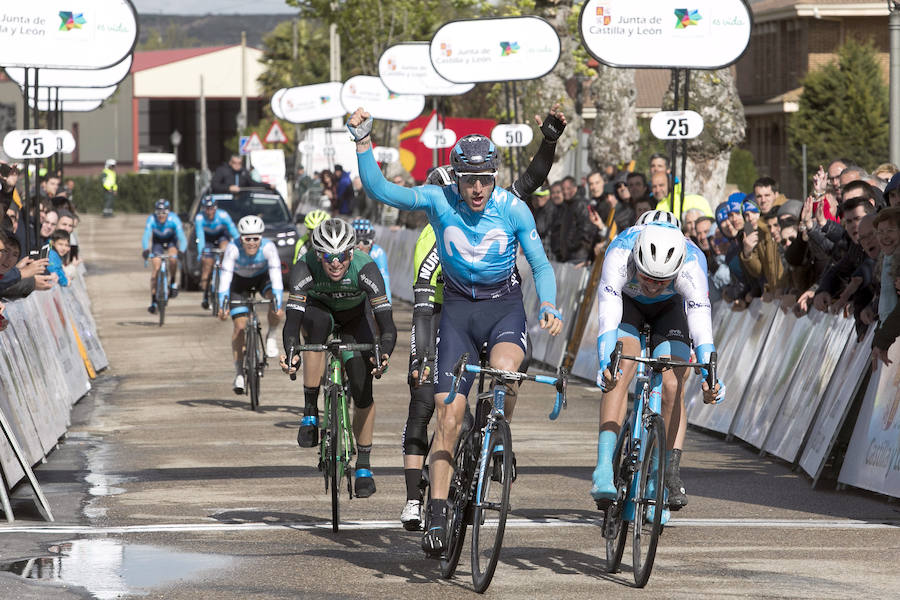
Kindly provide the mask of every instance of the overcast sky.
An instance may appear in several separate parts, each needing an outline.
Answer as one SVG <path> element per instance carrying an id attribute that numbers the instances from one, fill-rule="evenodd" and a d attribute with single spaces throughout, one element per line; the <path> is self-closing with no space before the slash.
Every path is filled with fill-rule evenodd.
<path id="1" fill-rule="evenodd" d="M 296 13 L 297 9 L 289 6 L 282 0 L 193 0 L 189 3 L 182 0 L 131 0 L 139 14 L 206 14 L 210 13 L 219 14 L 277 14 L 282 13 L 291 14 Z"/>

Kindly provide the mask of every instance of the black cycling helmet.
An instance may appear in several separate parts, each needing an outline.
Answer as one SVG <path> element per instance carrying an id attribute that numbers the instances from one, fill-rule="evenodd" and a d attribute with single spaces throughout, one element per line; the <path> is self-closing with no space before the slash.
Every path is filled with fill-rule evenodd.
<path id="1" fill-rule="evenodd" d="M 450 165 L 456 174 L 497 174 L 500 169 L 500 156 L 497 148 L 491 140 L 484 135 L 471 134 L 460 139 L 453 148 L 450 155 Z"/>

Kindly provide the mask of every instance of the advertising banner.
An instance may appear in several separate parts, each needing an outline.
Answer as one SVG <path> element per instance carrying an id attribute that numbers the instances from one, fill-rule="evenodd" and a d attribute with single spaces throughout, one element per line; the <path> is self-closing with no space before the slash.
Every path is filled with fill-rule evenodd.
<path id="1" fill-rule="evenodd" d="M 758 448 L 762 448 L 769 430 L 790 388 L 799 363 L 813 332 L 811 319 L 801 319 L 778 310 L 771 327 L 771 332 L 759 354 L 754 374 L 745 388 L 741 405 L 732 426 L 732 434 Z"/>
<path id="2" fill-rule="evenodd" d="M 800 467 L 816 481 L 830 453 L 833 444 L 841 428 L 857 389 L 869 366 L 871 343 L 874 336 L 874 328 L 871 329 L 862 342 L 849 341 L 844 349 L 821 403 L 814 422 L 808 432 L 808 438 L 799 462 Z"/>
<path id="3" fill-rule="evenodd" d="M 425 96 L 417 94 L 398 94 L 388 90 L 379 77 L 361 75 L 352 77 L 345 82 L 340 91 L 340 99 L 346 113 L 353 113 L 357 108 L 362 107 L 376 119 L 399 121 L 409 121 L 419 116 L 424 109 Z"/>
<path id="4" fill-rule="evenodd" d="M 279 117 L 296 124 L 300 124 L 333 119 L 345 116 L 345 111 L 340 101 L 340 97 L 342 85 L 339 81 L 324 83 L 290 88 L 284 91 L 280 97 L 279 108 L 282 116 Z M 274 111 L 277 117 L 278 112 Z"/>
<path id="5" fill-rule="evenodd" d="M 613 67 L 658 68 L 717 69 L 733 64 L 744 52 L 749 42 L 752 20 L 750 9 L 744 0 L 697 0 L 687 4 L 680 0 L 589 0 L 583 5 L 579 20 L 579 30 L 584 48 L 598 61 Z"/>
<path id="6" fill-rule="evenodd" d="M 559 60 L 561 44 L 557 31 L 546 21 L 537 16 L 481 19 L 453 21 L 444 24 L 434 35 L 430 43 L 430 59 L 437 73 L 446 80 L 458 83 L 492 82 L 537 79 L 551 71 Z"/>
<path id="7" fill-rule="evenodd" d="M 51 130 L 57 136 L 57 151 L 67 154 L 71 154 L 76 149 L 76 142 L 72 133 L 67 130 Z"/>
<path id="8" fill-rule="evenodd" d="M 39 86 L 44 87 L 74 87 L 101 88 L 116 85 L 122 81 L 129 73 L 133 62 L 133 54 L 128 54 L 122 61 L 110 67 L 99 69 L 41 69 L 39 73 Z M 25 81 L 25 69 L 18 67 L 8 67 L 4 69 L 10 78 L 22 88 Z M 33 74 L 30 79 L 33 85 Z"/>
<path id="9" fill-rule="evenodd" d="M 274 93 L 272 98 L 270 102 L 271 109 L 275 117 L 279 119 L 287 120 L 282 110 L 281 105 L 281 100 L 288 88 L 281 88 Z"/>
<path id="10" fill-rule="evenodd" d="M 31 0 L 26 2 L 5 1 L 0 4 L 0 56 L 4 66 L 61 69 L 100 69 L 116 65 L 133 52 L 138 32 L 136 12 L 130 0 L 84 0 L 74 3 L 70 0 Z"/>
<path id="11" fill-rule="evenodd" d="M 881 493 L 900 498 L 900 344 L 894 344 L 889 351 L 890 366 L 880 365 L 871 378 L 865 396 L 838 479 L 840 483 Z"/>
<path id="12" fill-rule="evenodd" d="M 850 337 L 854 330 L 853 319 L 814 311 L 804 319 L 811 324 L 812 341 L 807 345 L 795 369 L 795 374 L 781 407 L 770 429 L 762 450 L 790 462 L 794 461 L 813 419 Z"/>
<path id="13" fill-rule="evenodd" d="M 429 57 L 429 42 L 410 42 L 395 45 L 384 51 L 379 60 L 379 76 L 386 87 L 397 94 L 420 94 L 428 96 L 447 96 L 465 94 L 474 87 L 474 83 L 453 83 L 440 76 L 435 70 Z"/>

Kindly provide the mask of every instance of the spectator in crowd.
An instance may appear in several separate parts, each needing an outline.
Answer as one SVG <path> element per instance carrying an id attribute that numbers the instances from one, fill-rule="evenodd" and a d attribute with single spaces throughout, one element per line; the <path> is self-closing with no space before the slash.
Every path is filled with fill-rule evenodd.
<path id="1" fill-rule="evenodd" d="M 21 211 L 19 206 L 14 203 L 8 206 L 6 213 L 6 217 L 3 223 L 2 227 L 8 230 L 17 242 L 19 249 L 27 249 L 26 234 L 26 227 L 21 221 Z"/>
<path id="2" fill-rule="evenodd" d="M 334 179 L 333 173 L 330 170 L 326 169 L 319 173 L 319 178 L 322 190 L 323 202 L 327 198 L 329 209 L 332 214 L 337 214 L 337 190 Z"/>
<path id="3" fill-rule="evenodd" d="M 633 201 L 633 204 L 635 212 L 635 218 L 636 220 L 643 214 L 648 211 L 652 210 L 655 205 L 651 197 L 647 196 Z"/>
<path id="4" fill-rule="evenodd" d="M 894 175 L 888 183 L 883 192 L 885 201 L 887 206 L 896 207 L 900 206 L 900 173 Z"/>
<path id="5" fill-rule="evenodd" d="M 699 209 L 703 215 L 713 218 L 714 214 L 705 198 L 695 194 L 685 194 L 683 206 L 680 194 L 680 185 L 676 185 L 674 200 L 670 194 L 670 176 L 663 172 L 657 171 L 651 175 L 651 186 L 652 194 L 657 203 L 655 209 L 672 212 L 681 219 L 683 212 L 694 208 Z"/>
<path id="6" fill-rule="evenodd" d="M 841 200 L 840 194 L 841 190 L 840 175 L 848 166 L 853 164 L 852 160 L 844 158 L 840 158 L 832 161 L 827 168 L 827 186 L 823 193 L 829 193 L 838 204 Z"/>
<path id="7" fill-rule="evenodd" d="M 70 250 L 69 241 L 69 232 L 57 229 L 51 235 L 49 241 L 50 245 L 50 249 L 48 253 L 48 272 L 52 273 L 56 275 L 61 286 L 68 286 L 68 279 L 65 273 L 64 266 L 64 261 Z"/>
<path id="8" fill-rule="evenodd" d="M 40 184 L 39 196 L 41 201 L 47 201 L 58 195 L 60 184 L 60 179 L 58 175 L 54 174 L 49 174 Z"/>
<path id="9" fill-rule="evenodd" d="M 651 200 L 650 191 L 647 184 L 647 180 L 644 174 L 639 172 L 630 172 L 626 177 L 626 183 L 633 206 L 636 210 L 638 201 L 646 200 L 650 206 L 651 210 L 656 204 Z"/>
<path id="10" fill-rule="evenodd" d="M 228 161 L 219 166 L 215 171 L 211 181 L 211 189 L 212 193 L 238 193 L 242 188 L 251 187 L 255 185 L 248 171 L 244 168 L 242 159 L 239 154 L 230 154 Z"/>
<path id="11" fill-rule="evenodd" d="M 20 247 L 18 241 L 13 237 L 8 235 L 4 230 L 0 229 L 0 296 L 11 299 L 24 297 L 36 290 L 50 289 L 55 282 L 56 276 L 52 274 L 48 275 L 43 274 L 48 265 L 48 259 L 33 259 L 29 257 L 20 258 Z"/>
<path id="12" fill-rule="evenodd" d="M 545 253 L 550 255 L 550 233 L 555 206 L 550 200 L 551 196 L 550 187 L 542 187 L 533 194 L 529 200 L 529 207 L 535 220 L 536 228 L 538 234 L 541 239 L 545 249 Z"/>
<path id="13" fill-rule="evenodd" d="M 301 164 L 297 169 L 296 175 L 293 184 L 294 188 L 295 200 L 298 203 L 302 201 L 305 193 L 309 190 L 313 180 L 305 173 L 305 167 Z"/>
<path id="14" fill-rule="evenodd" d="M 758 209 L 758 213 L 764 215 L 770 213 L 775 206 L 778 193 L 778 186 L 776 181 L 770 177 L 760 177 L 753 183 L 753 195 Z"/>
<path id="15" fill-rule="evenodd" d="M 881 268 L 879 269 L 880 279 L 877 313 L 878 318 L 882 323 L 897 305 L 898 299 L 891 275 L 893 265 L 894 255 L 900 246 L 900 207 L 888 207 L 878 213 L 873 222 L 881 252 L 882 259 Z"/>
<path id="16" fill-rule="evenodd" d="M 345 171 L 342 165 L 336 164 L 334 168 L 334 177 L 335 199 L 337 206 L 337 212 L 341 215 L 349 215 L 353 213 L 355 207 L 353 206 L 354 196 L 351 178 L 349 173 Z"/>
<path id="17" fill-rule="evenodd" d="M 556 207 L 553 224 L 551 230 L 551 250 L 556 261 L 564 263 L 568 262 L 576 266 L 584 266 L 590 258 L 589 252 L 594 233 L 595 227 L 590 220 L 587 200 L 578 195 L 578 189 L 574 177 L 566 176 L 562 182 L 563 202 Z"/>
<path id="18" fill-rule="evenodd" d="M 51 235 L 57 228 L 59 217 L 58 213 L 54 210 L 49 210 L 43 214 L 41 224 L 39 245 L 42 246 L 48 243 Z"/>
<path id="19" fill-rule="evenodd" d="M 4 212 L 0 214 L 1 217 L 8 208 L 14 204 L 21 209 L 22 203 L 17 190 L 16 185 L 18 181 L 19 173 L 17 166 L 0 162 L 0 207 L 2 207 Z"/>
<path id="20" fill-rule="evenodd" d="M 699 218 L 704 216 L 701 210 L 695 208 L 684 211 L 682 218 L 682 230 L 687 237 L 694 237 L 695 231 L 696 223 Z"/>
<path id="21" fill-rule="evenodd" d="M 65 258 L 65 265 L 78 264 L 79 260 L 79 249 L 77 233 L 75 231 L 77 220 L 75 215 L 65 210 L 58 211 L 59 217 L 57 228 L 68 232 L 70 236 L 69 242 L 70 244 L 70 250 L 68 254 Z"/>
<path id="22" fill-rule="evenodd" d="M 63 195 L 67 198 L 70 204 L 70 210 L 74 210 L 75 204 L 75 183 L 73 179 L 69 178 L 65 182 L 64 188 L 61 193 Z"/>
<path id="23" fill-rule="evenodd" d="M 882 182 L 881 189 L 883 190 L 885 186 L 889 183 L 893 176 L 900 171 L 897 166 L 891 163 L 884 163 L 873 169 L 872 175 L 878 178 Z"/>
<path id="24" fill-rule="evenodd" d="M 113 159 L 107 159 L 101 174 L 102 180 L 102 186 L 104 190 L 104 204 L 102 214 L 103 217 L 112 217 L 114 213 L 114 205 L 117 194 L 118 186 L 117 187 L 116 161 Z"/>
<path id="25" fill-rule="evenodd" d="M 898 304 L 876 329 L 873 340 L 872 353 L 872 362 L 876 365 L 880 362 L 888 366 L 893 362 L 888 359 L 888 351 L 900 333 L 900 304 Z M 890 272 L 890 279 L 894 287 L 895 293 L 900 293 L 900 251 L 895 251 L 892 257 L 892 266 Z"/>
<path id="26" fill-rule="evenodd" d="M 651 188 L 654 176 L 660 173 L 667 175 L 667 189 L 674 191 L 675 196 L 680 198 L 681 194 L 681 182 L 672 173 L 668 155 L 658 153 L 654 153 L 651 157 L 649 165 L 649 169 Z M 660 196 L 654 194 L 654 196 L 658 201 Z M 674 187 L 671 185 L 674 180 Z"/>

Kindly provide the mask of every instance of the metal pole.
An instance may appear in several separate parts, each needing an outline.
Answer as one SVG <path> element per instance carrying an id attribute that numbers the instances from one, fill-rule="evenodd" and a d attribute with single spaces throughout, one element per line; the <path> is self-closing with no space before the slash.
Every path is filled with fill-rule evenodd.
<path id="1" fill-rule="evenodd" d="M 669 190 L 670 208 L 674 211 L 675 196 L 674 192 L 675 188 L 675 179 L 674 174 L 676 166 L 678 143 L 677 141 L 671 141 L 671 155 L 670 170 L 672 175 L 668 176 L 671 189 Z M 674 81 L 674 106 L 673 110 L 679 110 L 680 96 L 680 69 L 673 69 L 672 74 Z M 651 179 L 651 187 L 652 185 L 652 177 Z"/>
<path id="2" fill-rule="evenodd" d="M 336 24 L 332 23 L 329 28 L 330 40 L 330 78 L 332 82 L 337 82 L 341 81 L 341 63 L 340 65 L 341 56 L 340 37 L 338 33 Z M 334 118 L 331 123 L 332 129 L 340 129 L 343 125 L 341 118 Z"/>
<path id="3" fill-rule="evenodd" d="M 435 126 L 437 130 L 441 130 L 440 120 L 440 116 L 438 112 L 438 101 L 436 95 L 432 99 L 432 105 L 435 118 Z M 438 167 L 438 149 L 433 147 L 432 152 L 432 167 Z"/>
<path id="4" fill-rule="evenodd" d="M 240 72 L 241 82 L 241 89 L 240 112 L 243 117 L 243 122 L 245 128 L 247 125 L 247 102 L 246 67 L 246 31 L 241 31 L 241 68 Z M 239 135 L 243 135 L 244 131 L 238 131 Z"/>
<path id="5" fill-rule="evenodd" d="M 516 82 L 511 81 L 513 104 L 513 122 L 518 123 L 519 108 L 519 98 L 518 96 Z M 523 164 L 521 152 L 522 152 L 522 147 L 515 147 L 516 164 L 520 166 Z M 576 163 L 576 172 L 580 173 L 580 152 L 577 153 L 578 159 Z M 576 147 L 576 148 L 580 147 L 580 138 Z M 578 181 L 579 177 L 576 177 L 576 184 Z"/>
<path id="6" fill-rule="evenodd" d="M 58 90 L 57 92 L 57 100 L 59 108 L 58 112 L 59 120 L 58 126 L 60 130 L 64 129 L 64 119 L 63 104 L 58 98 Z M 60 164 L 60 178 L 62 183 L 62 179 L 64 171 L 64 156 L 61 155 Z"/>
<path id="7" fill-rule="evenodd" d="M 511 122 L 512 120 L 512 110 L 510 94 L 510 85 L 508 81 L 503 83 L 507 108 L 507 120 Z M 514 156 L 511 148 L 508 148 L 510 179 L 510 186 L 514 182 L 516 177 L 515 173 Z"/>
<path id="8" fill-rule="evenodd" d="M 30 189 L 30 183 L 29 162 L 26 158 L 25 162 L 24 185 L 24 195 L 19 217 L 19 226 L 25 227 L 24 233 L 25 247 L 21 249 L 21 256 L 27 255 L 30 249 L 30 240 L 28 222 L 28 217 L 31 206 L 29 193 Z M 29 104 L 30 92 L 30 68 L 26 67 L 24 71 L 23 104 L 23 129 L 27 130 L 30 129 L 30 117 L 31 117 Z"/>
<path id="9" fill-rule="evenodd" d="M 900 3 L 895 0 L 890 0 L 889 7 L 891 11 L 889 21 L 890 45 L 890 139 L 889 145 L 891 162 L 896 165 L 900 165 Z"/>
<path id="10" fill-rule="evenodd" d="M 807 198 L 808 194 L 808 162 L 807 145 L 803 143 L 802 148 L 802 160 L 803 182 L 803 199 Z"/>
<path id="11" fill-rule="evenodd" d="M 200 76 L 200 126 L 200 159 L 201 175 L 205 180 L 208 169 L 207 140 L 206 108 L 205 97 L 204 78 L 202 74 Z"/>
<path id="12" fill-rule="evenodd" d="M 683 220 L 684 208 L 684 202 L 686 183 L 687 144 L 687 139 L 681 141 L 682 147 L 681 182 L 680 205 L 680 213 L 679 217 Z M 684 95 L 684 110 L 689 110 L 690 79 L 690 71 L 688 68 L 685 72 Z"/>
<path id="13" fill-rule="evenodd" d="M 34 187 L 32 206 L 33 216 L 34 220 L 33 224 L 34 234 L 34 249 L 39 250 L 41 245 L 40 234 L 41 223 L 40 222 L 40 203 L 39 188 L 41 161 L 39 158 L 36 162 L 35 170 Z M 34 111 L 34 123 L 36 128 L 40 128 L 39 119 L 39 70 L 36 67 L 34 81 L 35 96 Z M 49 103 L 49 87 L 48 89 L 48 105 Z"/>

